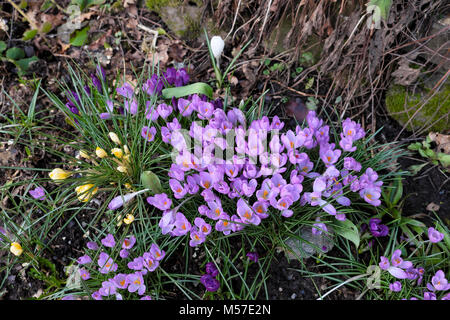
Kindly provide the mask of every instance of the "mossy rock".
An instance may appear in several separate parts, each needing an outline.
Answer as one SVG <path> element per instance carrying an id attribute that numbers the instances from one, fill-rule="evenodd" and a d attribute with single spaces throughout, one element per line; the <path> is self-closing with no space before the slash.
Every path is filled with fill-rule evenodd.
<path id="1" fill-rule="evenodd" d="M 417 113 L 409 123 L 406 128 L 412 131 L 428 127 L 427 131 L 444 132 L 450 129 L 450 84 L 446 84 L 425 104 L 430 93 L 430 89 L 423 89 L 421 93 L 412 94 L 406 91 L 405 87 L 397 85 L 391 87 L 388 91 L 386 97 L 386 107 L 390 116 L 400 123 L 401 125 L 405 125 L 412 116 Z M 430 127 L 431 123 L 434 125 Z"/>
<path id="2" fill-rule="evenodd" d="M 201 14 L 203 9 L 203 5 L 201 1 L 193 1 L 194 4 L 185 4 L 183 0 L 147 0 L 146 4 L 149 9 L 158 13 L 161 18 L 171 31 L 180 37 L 191 40 L 200 36 L 202 31 L 201 18 Z"/>

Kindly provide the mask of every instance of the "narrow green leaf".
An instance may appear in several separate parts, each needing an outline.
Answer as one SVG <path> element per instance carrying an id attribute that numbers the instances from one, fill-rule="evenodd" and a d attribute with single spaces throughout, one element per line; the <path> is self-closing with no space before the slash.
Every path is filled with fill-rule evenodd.
<path id="1" fill-rule="evenodd" d="M 403 222 L 401 223 L 405 223 L 410 225 L 419 227 L 424 228 L 426 227 L 424 223 L 420 222 L 420 221 L 409 218 L 403 217 L 401 221 Z"/>
<path id="2" fill-rule="evenodd" d="M 403 188 L 402 179 L 401 177 L 397 177 L 394 184 L 396 186 L 395 190 L 395 194 L 393 199 L 392 204 L 395 205 L 401 200 L 403 193 Z"/>
<path id="3" fill-rule="evenodd" d="M 186 96 L 193 94 L 205 94 L 207 97 L 212 98 L 213 96 L 213 90 L 208 84 L 200 82 L 199 82 L 186 86 L 170 88 L 163 89 L 162 93 L 165 99 L 170 99 L 173 97 L 178 98 Z"/>

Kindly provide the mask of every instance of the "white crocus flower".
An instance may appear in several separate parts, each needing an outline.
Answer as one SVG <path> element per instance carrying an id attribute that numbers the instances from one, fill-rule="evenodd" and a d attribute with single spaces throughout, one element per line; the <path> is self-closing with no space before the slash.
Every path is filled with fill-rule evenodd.
<path id="1" fill-rule="evenodd" d="M 215 58 L 218 59 L 219 59 L 223 51 L 224 47 L 225 44 L 223 39 L 219 36 L 213 36 L 211 39 L 211 49 Z"/>

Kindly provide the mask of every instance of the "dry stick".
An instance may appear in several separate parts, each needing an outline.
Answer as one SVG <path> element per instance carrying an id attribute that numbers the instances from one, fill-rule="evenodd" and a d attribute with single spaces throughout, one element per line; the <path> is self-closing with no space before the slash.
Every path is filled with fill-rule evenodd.
<path id="1" fill-rule="evenodd" d="M 352 281 L 354 281 L 367 276 L 367 274 L 363 274 L 356 276 L 349 279 L 345 281 L 331 290 L 329 291 L 324 295 L 317 299 L 318 300 L 322 300 L 328 295 L 342 286 Z"/>
<path id="2" fill-rule="evenodd" d="M 24 18 L 28 21 L 33 29 L 38 30 L 39 30 L 39 28 L 30 18 L 25 12 L 23 12 L 21 8 L 11 0 L 7 0 Z"/>
<path id="3" fill-rule="evenodd" d="M 262 27 L 260 33 L 258 41 L 256 44 L 257 46 L 260 43 L 265 26 L 267 22 L 268 17 L 272 3 L 272 0 L 270 0 L 268 4 L 265 16 Z"/>
<path id="4" fill-rule="evenodd" d="M 310 94 L 304 93 L 300 91 L 294 89 L 276 80 L 270 80 L 295 93 L 302 96 L 311 97 L 318 97 L 323 98 L 326 97 L 322 95 Z"/>
<path id="5" fill-rule="evenodd" d="M 233 22 L 231 28 L 229 32 L 225 38 L 224 41 L 227 39 L 233 30 L 234 29 L 237 18 L 239 11 L 241 3 L 241 0 L 239 0 L 238 5 L 236 9 L 236 11 Z"/>

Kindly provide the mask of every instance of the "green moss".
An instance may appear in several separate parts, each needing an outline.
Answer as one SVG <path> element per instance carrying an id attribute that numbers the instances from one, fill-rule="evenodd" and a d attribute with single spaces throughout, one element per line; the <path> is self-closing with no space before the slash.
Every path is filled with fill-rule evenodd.
<path id="1" fill-rule="evenodd" d="M 413 130 L 429 127 L 428 131 L 442 132 L 446 130 L 450 127 L 450 84 L 446 84 L 426 103 L 430 90 L 425 88 L 422 94 L 417 93 L 413 94 L 407 93 L 405 88 L 397 85 L 390 88 L 386 96 L 386 107 L 391 117 L 398 121 L 401 125 L 405 125 L 412 116 L 413 118 L 407 126 L 407 130 Z M 430 128 L 429 126 L 434 123 Z"/>
<path id="2" fill-rule="evenodd" d="M 159 13 L 161 8 L 165 6 L 177 7 L 181 5 L 183 5 L 184 1 L 182 0 L 146 0 L 146 5 L 149 9 L 158 13 Z M 191 1 L 194 2 L 199 7 L 203 5 L 202 1 L 200 0 L 195 0 Z"/>

